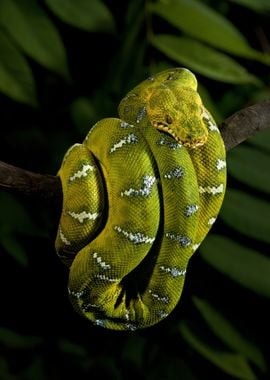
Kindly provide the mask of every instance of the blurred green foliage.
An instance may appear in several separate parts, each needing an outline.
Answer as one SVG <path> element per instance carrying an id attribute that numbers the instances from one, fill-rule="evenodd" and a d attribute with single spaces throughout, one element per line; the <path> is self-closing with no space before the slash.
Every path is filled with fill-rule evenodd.
<path id="1" fill-rule="evenodd" d="M 131 376 L 141 379 L 252 379 L 268 379 L 270 372 L 268 366 L 269 349 L 270 245 L 270 129 L 244 142 L 228 154 L 228 190 L 221 214 L 210 235 L 191 261 L 182 298 L 177 308 L 164 322 L 147 330 L 133 333 L 120 333 L 96 328 L 75 314 L 69 303 L 66 288 L 68 274 L 55 254 L 53 244 L 57 220 L 49 205 L 0 192 L 0 254 L 2 262 L 0 276 L 1 299 L 0 330 L 0 379 L 44 380 L 71 377 L 78 379 L 125 379 Z M 270 39 L 270 2 L 266 0 L 130 0 L 126 1 L 94 0 L 0 0 L 0 117 L 2 129 L 1 160 L 41 173 L 56 173 L 66 149 L 76 141 L 81 141 L 91 126 L 100 118 L 117 115 L 117 105 L 126 92 L 150 74 L 169 67 L 184 66 L 194 71 L 199 81 L 199 90 L 205 103 L 219 122 L 240 108 L 269 97 Z"/>

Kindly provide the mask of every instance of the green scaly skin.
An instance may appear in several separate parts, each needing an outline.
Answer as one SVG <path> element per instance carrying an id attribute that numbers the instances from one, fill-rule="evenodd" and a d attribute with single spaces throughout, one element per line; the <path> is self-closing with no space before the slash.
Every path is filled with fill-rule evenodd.
<path id="1" fill-rule="evenodd" d="M 97 325 L 114 330 L 133 330 L 154 325 L 166 317 L 174 308 L 179 301 L 184 284 L 188 261 L 205 237 L 216 219 L 224 197 L 226 182 L 225 148 L 216 124 L 202 103 L 197 91 L 196 77 L 186 69 L 178 68 L 164 71 L 146 80 L 134 88 L 119 104 L 119 119 L 109 118 L 99 121 L 90 131 L 83 143 L 72 146 L 66 154 L 59 172 L 63 188 L 63 207 L 56 242 L 56 250 L 63 262 L 70 267 L 69 288 L 70 300 L 77 311 Z"/>

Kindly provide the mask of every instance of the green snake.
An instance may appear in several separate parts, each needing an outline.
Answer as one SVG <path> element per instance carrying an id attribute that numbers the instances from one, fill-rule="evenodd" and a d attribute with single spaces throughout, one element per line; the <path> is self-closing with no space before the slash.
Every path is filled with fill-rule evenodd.
<path id="1" fill-rule="evenodd" d="M 217 217 L 224 197 L 226 182 L 226 159 L 223 141 L 215 122 L 203 105 L 197 90 L 197 78 L 186 68 L 168 69 L 150 77 L 138 85 L 121 100 L 119 107 L 119 118 L 105 118 L 93 126 L 82 144 L 75 144 L 66 153 L 58 174 L 61 178 L 63 193 L 63 206 L 56 241 L 56 250 L 59 256 L 70 269 L 68 290 L 70 299 L 76 311 L 90 320 L 96 325 L 115 330 L 134 330 L 151 326 L 164 319 L 176 306 L 181 296 L 189 260 L 204 239 Z"/>

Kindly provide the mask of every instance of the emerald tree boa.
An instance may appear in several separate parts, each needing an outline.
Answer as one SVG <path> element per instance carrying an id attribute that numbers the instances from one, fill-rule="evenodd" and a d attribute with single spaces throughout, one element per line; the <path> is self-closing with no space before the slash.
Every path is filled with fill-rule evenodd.
<path id="1" fill-rule="evenodd" d="M 97 122 L 90 131 L 82 144 L 75 144 L 67 151 L 58 174 L 61 178 L 63 191 L 63 207 L 56 240 L 56 249 L 59 256 L 70 269 L 68 290 L 71 302 L 77 311 L 98 326 L 119 330 L 132 330 L 148 327 L 164 319 L 175 307 L 181 296 L 189 260 L 204 239 L 217 217 L 223 200 L 226 183 L 226 165 L 224 144 L 214 120 L 203 105 L 197 91 L 196 77 L 187 69 L 177 68 L 167 70 L 148 78 L 129 92 L 119 105 L 119 118 L 107 118 Z"/>

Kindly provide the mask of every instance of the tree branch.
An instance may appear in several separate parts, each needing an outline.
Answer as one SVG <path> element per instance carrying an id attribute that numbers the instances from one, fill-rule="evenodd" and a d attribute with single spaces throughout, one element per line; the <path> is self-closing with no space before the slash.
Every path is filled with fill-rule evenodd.
<path id="1" fill-rule="evenodd" d="M 267 100 L 243 109 L 235 113 L 231 116 L 224 120 L 221 124 L 219 128 L 225 144 L 227 152 L 228 151 L 248 138 L 254 135 L 258 132 L 270 127 L 270 100 Z"/>
<path id="2" fill-rule="evenodd" d="M 50 175 L 43 175 L 31 172 L 5 163 L 0 161 L 0 189 L 33 197 L 34 196 L 44 200 L 49 200 L 59 204 L 62 198 L 62 191 L 60 179 L 58 177 Z M 270 100 L 267 100 L 249 107 L 242 109 L 223 121 L 220 126 L 220 130 L 225 144 L 226 150 L 228 151 L 258 132 L 270 127 Z"/>
<path id="3" fill-rule="evenodd" d="M 51 175 L 44 175 L 25 170 L 6 163 L 0 161 L 0 189 L 5 190 L 10 192 L 19 193 L 26 196 L 37 197 L 41 199 L 53 201 L 61 201 L 62 195 L 61 182 L 59 177 Z"/>

